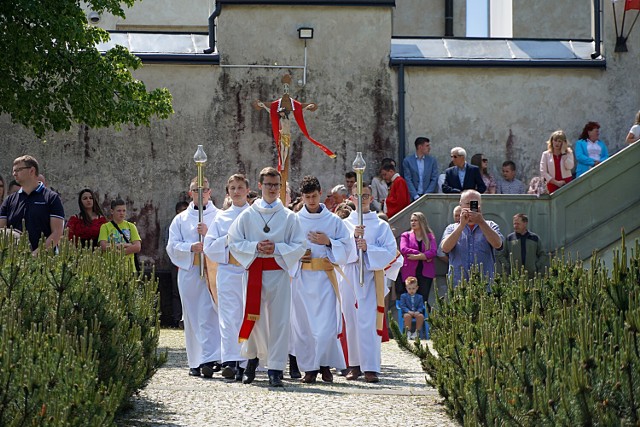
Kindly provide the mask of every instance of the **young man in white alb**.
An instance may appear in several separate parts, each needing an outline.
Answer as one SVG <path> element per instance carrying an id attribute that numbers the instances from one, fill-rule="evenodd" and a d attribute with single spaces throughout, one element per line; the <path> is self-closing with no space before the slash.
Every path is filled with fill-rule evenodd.
<path id="1" fill-rule="evenodd" d="M 216 279 L 216 285 L 221 342 L 222 377 L 241 381 L 244 370 L 240 365 L 247 360 L 241 356 L 241 344 L 238 339 L 239 332 L 243 316 L 243 278 L 245 270 L 235 258 L 230 253 L 228 243 L 228 231 L 231 225 L 240 214 L 249 207 L 247 196 L 249 192 L 249 184 L 244 175 L 234 173 L 227 181 L 226 192 L 233 202 L 229 208 L 218 213 L 205 238 L 204 247 L 205 254 L 214 262 L 218 263 Z"/>
<path id="2" fill-rule="evenodd" d="M 344 265 L 350 252 L 354 250 L 355 246 L 347 228 L 339 217 L 332 213 L 321 203 L 322 197 L 321 187 L 318 179 L 312 176 L 303 177 L 300 189 L 304 206 L 297 214 L 309 248 L 302 259 L 301 270 L 292 282 L 292 346 L 300 370 L 306 372 L 301 382 L 314 383 L 319 372 L 323 381 L 332 383 L 333 377 L 329 367 L 341 370 L 346 367 L 344 355 L 338 337 L 342 330 L 342 317 L 336 271 L 336 265 Z"/>
<path id="3" fill-rule="evenodd" d="M 347 280 L 339 278 L 343 313 L 345 318 L 347 333 L 347 347 L 349 371 L 346 376 L 346 380 L 355 380 L 363 374 L 366 382 L 378 382 L 381 363 L 381 338 L 383 329 L 384 307 L 384 295 L 389 291 L 385 284 L 385 268 L 388 276 L 393 279 L 393 275 L 389 276 L 389 266 L 394 264 L 393 271 L 397 276 L 398 264 L 402 265 L 402 257 L 398 255 L 396 241 L 388 223 L 378 218 L 376 213 L 370 211 L 371 188 L 366 185 L 363 189 L 362 200 L 363 226 L 359 225 L 357 210 L 352 212 L 344 221 L 352 236 L 355 240 L 356 250 L 350 255 L 344 270 Z M 360 263 L 358 258 L 360 248 L 363 252 L 364 268 L 364 283 L 360 285 Z"/>
<path id="4" fill-rule="evenodd" d="M 248 384 L 254 381 L 259 358 L 268 370 L 269 384 L 275 387 L 282 387 L 282 373 L 287 363 L 290 329 L 291 283 L 290 271 L 294 272 L 299 266 L 299 261 L 305 251 L 304 237 L 295 214 L 283 206 L 278 197 L 281 184 L 281 174 L 274 168 L 268 167 L 261 170 L 258 188 L 262 191 L 262 198 L 258 199 L 235 220 L 228 231 L 230 252 L 246 270 L 244 281 L 246 286 L 244 315 L 238 338 L 243 342 L 242 355 L 248 359 L 242 382 Z"/>
<path id="5" fill-rule="evenodd" d="M 210 200 L 210 191 L 208 180 L 204 180 L 205 187 L 203 191 L 203 222 L 199 224 L 199 217 L 198 206 L 191 202 L 188 208 L 176 216 L 171 223 L 169 231 L 169 238 L 166 250 L 173 264 L 179 267 L 178 276 L 178 286 L 182 304 L 187 357 L 190 370 L 188 375 L 211 377 L 215 371 L 219 371 L 220 349 L 220 335 L 218 317 L 210 291 L 205 277 L 200 277 L 201 254 L 203 253 L 203 243 L 199 242 L 199 235 L 205 236 L 216 215 L 218 210 Z M 197 201 L 197 177 L 190 184 L 189 195 Z"/>

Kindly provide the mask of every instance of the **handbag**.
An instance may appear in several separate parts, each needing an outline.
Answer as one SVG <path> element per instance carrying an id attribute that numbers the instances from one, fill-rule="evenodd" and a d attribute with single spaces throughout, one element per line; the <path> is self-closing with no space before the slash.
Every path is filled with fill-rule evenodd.
<path id="1" fill-rule="evenodd" d="M 111 223 L 123 237 L 126 243 L 131 243 L 127 237 L 115 222 L 112 219 Z M 136 270 L 136 271 L 140 271 L 140 264 L 137 253 L 134 253 L 134 263 Z"/>

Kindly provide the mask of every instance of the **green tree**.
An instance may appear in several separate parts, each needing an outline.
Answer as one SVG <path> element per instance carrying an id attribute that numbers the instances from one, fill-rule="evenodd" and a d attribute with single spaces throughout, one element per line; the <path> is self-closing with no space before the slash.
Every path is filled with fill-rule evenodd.
<path id="1" fill-rule="evenodd" d="M 134 78 L 130 72 L 141 66 L 141 61 L 122 47 L 115 47 L 102 56 L 96 44 L 110 40 L 108 31 L 89 25 L 80 0 L 2 0 L 0 6 L 0 113 L 9 113 L 13 122 L 21 124 L 33 130 L 40 138 L 48 131 L 68 131 L 74 123 L 84 123 L 92 127 L 108 127 L 128 123 L 148 125 L 151 117 L 167 118 L 173 111 L 170 92 L 164 88 L 147 91 L 144 83 Z M 125 18 L 123 6 L 131 7 L 136 0 L 87 0 L 84 4 L 99 13 L 107 12 Z"/>

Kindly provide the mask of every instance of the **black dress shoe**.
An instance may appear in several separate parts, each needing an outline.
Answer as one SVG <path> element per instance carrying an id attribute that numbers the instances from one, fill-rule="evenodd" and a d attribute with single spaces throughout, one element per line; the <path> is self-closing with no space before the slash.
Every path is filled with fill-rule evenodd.
<path id="1" fill-rule="evenodd" d="M 268 370 L 269 385 L 273 387 L 283 387 L 283 383 L 281 377 L 282 371 L 276 370 Z"/>
<path id="2" fill-rule="evenodd" d="M 190 368 L 189 371 L 189 375 L 191 376 L 195 376 L 199 377 L 201 376 L 201 372 L 200 368 Z"/>
<path id="3" fill-rule="evenodd" d="M 241 382 L 243 380 L 243 376 L 245 369 L 241 367 L 238 367 L 235 374 L 235 381 Z"/>
<path id="4" fill-rule="evenodd" d="M 210 378 L 212 377 L 214 372 L 218 372 L 221 368 L 219 362 L 215 361 L 210 361 L 212 362 L 207 362 L 201 365 L 200 367 L 202 371 L 202 375 L 206 378 Z"/>
<path id="5" fill-rule="evenodd" d="M 257 358 L 253 358 L 255 359 L 250 359 L 247 364 L 247 366 L 244 372 L 242 379 L 243 384 L 248 384 L 252 383 L 255 378 L 255 373 L 259 363 L 259 359 Z"/>
<path id="6" fill-rule="evenodd" d="M 332 383 L 333 381 L 333 375 L 330 369 L 330 367 L 326 366 L 322 367 L 321 365 L 320 370 L 320 372 L 323 383 L 324 382 Z"/>
<path id="7" fill-rule="evenodd" d="M 305 374 L 303 378 L 302 377 L 302 382 L 310 384 L 311 383 L 315 383 L 317 378 L 318 371 L 307 371 L 309 372 L 305 372 Z"/>
<path id="8" fill-rule="evenodd" d="M 298 367 L 296 357 L 292 355 L 289 355 L 289 368 L 290 378 L 293 379 L 298 379 L 302 378 L 302 375 Z"/>
<path id="9" fill-rule="evenodd" d="M 223 362 L 223 367 L 221 373 L 222 377 L 226 378 L 227 379 L 234 379 L 236 374 L 237 367 L 237 362 L 225 362 L 224 364 Z"/>

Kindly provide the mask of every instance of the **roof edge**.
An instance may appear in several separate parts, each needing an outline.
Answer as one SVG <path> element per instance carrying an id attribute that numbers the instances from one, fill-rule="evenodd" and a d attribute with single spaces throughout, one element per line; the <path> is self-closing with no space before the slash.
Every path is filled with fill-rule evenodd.
<path id="1" fill-rule="evenodd" d="M 378 7 L 382 6 L 387 7 L 396 7 L 395 0 L 217 0 L 217 4 L 224 5 L 276 5 L 299 6 L 361 6 Z"/>
<path id="2" fill-rule="evenodd" d="M 512 59 L 508 60 L 496 59 L 439 59 L 391 58 L 389 64 L 393 67 L 402 65 L 405 66 L 430 67 L 494 67 L 517 68 L 587 68 L 606 69 L 606 59 L 583 60 L 579 59 L 575 60 L 554 60 L 546 59 L 542 60 L 528 59 Z"/>

